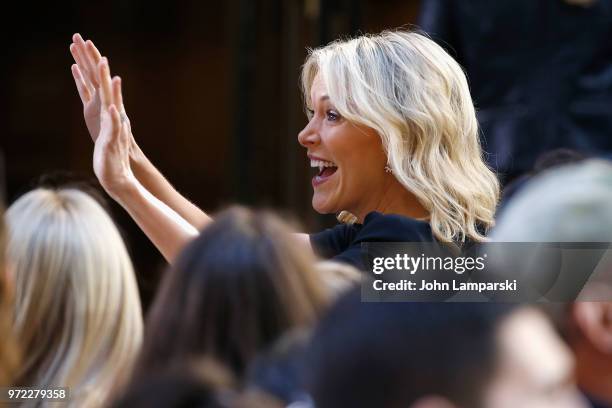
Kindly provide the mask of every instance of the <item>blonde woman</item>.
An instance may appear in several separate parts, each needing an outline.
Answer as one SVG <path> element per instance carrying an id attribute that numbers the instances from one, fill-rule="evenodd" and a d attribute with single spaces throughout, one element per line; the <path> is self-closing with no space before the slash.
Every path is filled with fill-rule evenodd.
<path id="1" fill-rule="evenodd" d="M 113 390 L 122 385 L 129 375 L 142 340 L 143 325 L 141 307 L 133 269 L 126 248 L 118 231 L 109 216 L 95 200 L 84 192 L 74 189 L 53 190 L 39 188 L 20 197 L 8 210 L 6 216 L 9 235 L 7 256 L 14 269 L 15 289 L 15 328 L 24 356 L 18 380 L 18 385 L 42 387 L 69 387 L 71 395 L 70 407 L 100 407 Z"/>
<path id="2" fill-rule="evenodd" d="M 465 75 L 459 65 L 440 47 L 426 37 L 413 32 L 389 31 L 333 43 L 310 52 L 304 65 L 302 79 L 305 103 L 308 111 L 308 123 L 297 138 L 318 173 L 312 179 L 314 209 L 321 213 L 337 213 L 344 210 L 354 215 L 356 223 L 337 227 L 311 236 L 299 234 L 304 250 L 313 250 L 321 256 L 363 267 L 360 251 L 360 242 L 423 241 L 437 240 L 447 242 L 483 241 L 483 233 L 492 225 L 499 192 L 498 179 L 485 164 L 479 141 L 477 122 Z M 95 142 L 94 169 L 105 190 L 126 209 L 169 261 L 173 260 L 181 247 L 198 233 L 198 229 L 210 222 L 209 217 L 176 192 L 140 151 L 132 135 L 121 97 L 121 79 L 111 78 L 107 59 L 102 57 L 91 41 L 85 41 L 76 33 L 70 48 L 76 62 L 71 68 L 84 106 L 86 123 Z"/>

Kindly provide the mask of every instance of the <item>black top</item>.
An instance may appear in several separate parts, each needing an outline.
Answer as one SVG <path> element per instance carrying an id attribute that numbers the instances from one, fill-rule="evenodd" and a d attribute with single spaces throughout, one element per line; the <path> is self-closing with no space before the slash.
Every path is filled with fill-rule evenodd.
<path id="1" fill-rule="evenodd" d="M 361 242 L 433 242 L 434 238 L 429 223 L 400 215 L 390 214 L 385 215 L 378 212 L 370 212 L 365 218 L 363 224 L 341 224 L 321 232 L 310 235 L 310 241 L 315 253 L 323 258 L 350 264 L 362 270 L 367 269 L 363 262 L 361 251 Z"/>

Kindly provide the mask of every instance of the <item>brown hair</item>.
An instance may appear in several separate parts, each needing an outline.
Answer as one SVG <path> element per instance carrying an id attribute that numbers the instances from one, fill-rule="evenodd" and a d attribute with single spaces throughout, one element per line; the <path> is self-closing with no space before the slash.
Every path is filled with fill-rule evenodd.
<path id="1" fill-rule="evenodd" d="M 281 408 L 285 406 L 280 401 L 258 389 L 251 389 L 241 390 L 233 375 L 224 366 L 209 358 L 203 357 L 171 366 L 165 367 L 161 370 L 144 376 L 130 386 L 111 406 L 115 408 L 144 408 L 178 406 L 193 406 L 211 408 Z"/>
<path id="2" fill-rule="evenodd" d="M 237 376 L 241 377 L 246 366 L 257 352 L 273 343 L 285 330 L 313 324 L 327 303 L 326 291 L 315 269 L 312 257 L 299 248 L 287 228 L 277 217 L 265 212 L 254 212 L 238 207 L 224 212 L 187 247 L 164 279 L 146 322 L 147 333 L 136 375 L 144 375 L 152 369 L 195 356 L 208 355 L 217 359 L 232 369 Z"/>

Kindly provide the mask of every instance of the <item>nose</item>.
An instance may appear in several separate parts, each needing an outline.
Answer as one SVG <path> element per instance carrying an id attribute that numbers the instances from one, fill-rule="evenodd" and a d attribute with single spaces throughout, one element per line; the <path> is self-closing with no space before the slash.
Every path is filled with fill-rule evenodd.
<path id="1" fill-rule="evenodd" d="M 306 148 L 315 146 L 320 143 L 320 138 L 318 130 L 313 122 L 315 120 L 311 120 L 298 134 L 298 140 L 301 145 Z"/>

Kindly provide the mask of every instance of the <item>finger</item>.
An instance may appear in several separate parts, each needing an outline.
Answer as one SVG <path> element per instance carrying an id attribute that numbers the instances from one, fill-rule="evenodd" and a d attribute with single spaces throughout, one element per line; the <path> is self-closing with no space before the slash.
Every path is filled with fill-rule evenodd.
<path id="1" fill-rule="evenodd" d="M 80 33 L 75 33 L 74 35 L 73 33 L 72 39 L 74 43 L 76 43 L 80 40 L 82 40 L 82 35 L 81 37 Z"/>
<path id="2" fill-rule="evenodd" d="M 88 84 L 93 87 L 97 87 L 98 85 L 97 77 L 95 72 L 91 72 L 92 67 L 88 62 L 83 56 L 79 46 L 73 43 L 70 47 L 71 54 L 72 54 L 75 61 L 84 75 L 83 75 Z"/>
<path id="3" fill-rule="evenodd" d="M 119 140 L 121 133 L 122 129 L 122 125 L 120 115 L 118 110 L 115 105 L 110 105 L 108 109 L 111 117 L 112 124 L 111 141 L 115 142 Z"/>
<path id="4" fill-rule="evenodd" d="M 86 46 L 86 50 L 89 57 L 93 62 L 93 63 L 97 65 L 101 59 L 103 57 L 102 56 L 91 40 L 87 40 L 85 44 Z"/>
<path id="5" fill-rule="evenodd" d="M 70 51 L 72 55 L 75 62 L 86 75 L 90 75 L 87 71 L 87 67 L 85 62 L 80 54 L 78 50 L 78 46 L 74 43 L 73 42 L 70 46 Z"/>
<path id="6" fill-rule="evenodd" d="M 100 79 L 100 95 L 102 106 L 109 108 L 110 105 L 114 103 L 113 99 L 112 90 L 111 80 L 110 75 L 110 70 L 108 64 L 107 58 L 103 57 L 98 65 L 98 72 Z"/>
<path id="7" fill-rule="evenodd" d="M 77 64 L 73 64 L 71 67 L 71 70 L 78 92 L 83 104 L 87 103 L 92 99 L 92 94 L 85 81 L 81 73 Z"/>
<path id="8" fill-rule="evenodd" d="M 119 76 L 115 76 L 112 80 L 112 84 L 113 100 L 114 104 L 116 105 L 120 112 L 125 112 L 124 105 L 123 107 L 123 102 L 121 84 L 121 79 Z"/>
<path id="9" fill-rule="evenodd" d="M 129 121 L 124 113 L 119 112 L 121 123 L 121 132 L 119 136 L 119 142 L 123 147 L 124 151 L 129 155 L 132 137 L 130 127 Z"/>
<path id="10" fill-rule="evenodd" d="M 98 87 L 100 82 L 98 77 L 96 68 L 97 64 L 91 59 L 89 54 L 87 51 L 87 46 L 82 38 L 79 34 L 75 34 L 73 38 L 77 55 L 78 55 L 82 63 L 81 66 L 88 75 L 88 79 L 92 82 L 93 86 Z"/>

